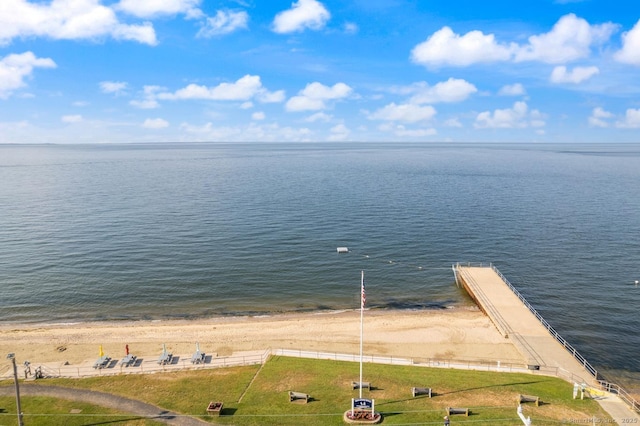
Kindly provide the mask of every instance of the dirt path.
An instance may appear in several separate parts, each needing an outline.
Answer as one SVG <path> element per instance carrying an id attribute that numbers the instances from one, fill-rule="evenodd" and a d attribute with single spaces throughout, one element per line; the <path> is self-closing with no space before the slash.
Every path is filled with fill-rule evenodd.
<path id="1" fill-rule="evenodd" d="M 114 409 L 126 413 L 130 413 L 142 417 L 148 418 L 159 422 L 171 425 L 200 426 L 212 424 L 193 417 L 180 415 L 147 403 L 110 394 L 91 390 L 69 388 L 57 386 L 47 386 L 32 384 L 22 384 L 20 387 L 20 394 L 28 396 L 43 396 L 83 402 Z M 14 386 L 0 386 L 0 395 L 6 396 L 10 396 L 14 395 Z"/>

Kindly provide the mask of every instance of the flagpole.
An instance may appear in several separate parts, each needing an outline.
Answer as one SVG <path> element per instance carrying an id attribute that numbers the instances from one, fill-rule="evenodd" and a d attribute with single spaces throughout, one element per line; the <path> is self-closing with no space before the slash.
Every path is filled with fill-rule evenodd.
<path id="1" fill-rule="evenodd" d="M 361 271 L 361 306 L 360 343 L 360 369 L 359 394 L 359 398 L 362 399 L 362 392 L 363 384 L 362 386 L 363 374 L 363 317 L 364 305 L 365 301 L 364 284 L 364 271 Z"/>

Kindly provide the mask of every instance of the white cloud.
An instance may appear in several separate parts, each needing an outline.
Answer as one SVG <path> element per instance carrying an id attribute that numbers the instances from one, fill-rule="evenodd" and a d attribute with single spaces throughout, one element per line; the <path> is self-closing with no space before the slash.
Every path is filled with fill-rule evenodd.
<path id="1" fill-rule="evenodd" d="M 450 27 L 443 27 L 423 42 L 414 47 L 411 53 L 411 59 L 416 63 L 429 66 L 440 66 L 444 65 L 461 66 L 467 66 L 475 63 L 505 61 L 510 59 L 514 46 L 509 46 L 497 43 L 493 34 L 486 35 L 479 31 L 472 31 L 462 36 L 454 33 Z"/>
<path id="2" fill-rule="evenodd" d="M 634 128 L 632 129 L 640 128 L 640 109 L 627 109 L 626 112 L 625 117 L 623 121 L 619 121 L 616 123 L 616 127 L 623 128 Z"/>
<path id="3" fill-rule="evenodd" d="M 622 37 L 623 44 L 622 49 L 614 54 L 614 58 L 619 62 L 637 65 L 640 65 L 640 19 L 631 30 L 623 34 Z"/>
<path id="4" fill-rule="evenodd" d="M 164 87 L 153 85 L 145 85 L 143 89 L 143 99 L 139 100 L 133 100 L 128 103 L 136 108 L 143 109 L 154 109 L 160 106 L 156 99 L 157 93 L 165 89 Z"/>
<path id="5" fill-rule="evenodd" d="M 463 126 L 457 118 L 452 118 L 445 121 L 444 121 L 443 125 L 446 127 L 459 128 L 463 127 Z"/>
<path id="6" fill-rule="evenodd" d="M 10 43 L 15 37 L 45 37 L 70 40 L 81 39 L 93 39 L 110 36 L 118 40 L 131 40 L 146 44 L 153 45 L 157 44 L 155 32 L 152 25 L 147 22 L 140 25 L 129 25 L 120 23 L 115 14 L 114 10 L 100 4 L 98 0 L 53 0 L 49 3 L 30 3 L 26 0 L 1 0 L 0 5 L 0 45 Z"/>
<path id="7" fill-rule="evenodd" d="M 156 119 L 146 119 L 143 124 L 142 126 L 145 128 L 152 129 L 157 129 L 166 128 L 169 126 L 169 122 L 163 119 L 159 118 L 154 118 Z"/>
<path id="8" fill-rule="evenodd" d="M 286 97 L 285 90 L 280 90 L 273 92 L 269 92 L 265 90 L 258 94 L 258 100 L 263 103 L 279 103 L 284 101 Z"/>
<path id="9" fill-rule="evenodd" d="M 157 99 L 176 100 L 196 99 L 215 100 L 247 101 L 255 97 L 260 101 L 264 100 L 273 101 L 273 98 L 280 98 L 284 96 L 278 92 L 270 93 L 262 85 L 260 77 L 252 75 L 246 75 L 232 83 L 222 83 L 214 87 L 209 87 L 201 85 L 191 84 L 173 93 L 158 93 Z"/>
<path id="10" fill-rule="evenodd" d="M 241 109 L 250 109 L 254 107 L 254 106 L 253 102 L 249 101 L 245 101 L 247 102 L 243 102 L 240 106 Z"/>
<path id="11" fill-rule="evenodd" d="M 156 17 L 162 15 L 171 15 L 184 14 L 191 18 L 196 18 L 202 16 L 202 12 L 198 8 L 202 0 L 121 0 L 114 8 L 137 17 L 146 18 Z"/>
<path id="12" fill-rule="evenodd" d="M 432 128 L 424 129 L 406 129 L 403 125 L 399 125 L 394 129 L 394 134 L 399 137 L 404 137 L 417 138 L 436 135 L 437 133 L 436 129 Z"/>
<path id="13" fill-rule="evenodd" d="M 571 13 L 560 18 L 550 32 L 529 37 L 529 44 L 518 49 L 515 57 L 515 61 L 528 61 L 533 60 L 548 63 L 564 63 L 589 56 L 591 45 L 608 40 L 617 27 L 611 23 L 607 23 L 600 25 L 590 25 L 587 21 Z"/>
<path id="14" fill-rule="evenodd" d="M 344 83 L 337 83 L 330 87 L 317 82 L 314 82 L 307 85 L 298 95 L 293 97 L 288 100 L 285 106 L 287 111 L 321 110 L 327 108 L 326 101 L 331 100 L 338 100 L 348 97 L 354 90 Z"/>
<path id="15" fill-rule="evenodd" d="M 595 75 L 599 74 L 599 70 L 596 66 L 584 67 L 576 67 L 572 70 L 568 71 L 566 66 L 556 66 L 553 70 L 550 77 L 550 81 L 554 83 L 569 83 L 578 84 L 589 79 Z"/>
<path id="16" fill-rule="evenodd" d="M 357 24 L 350 22 L 346 22 L 343 27 L 345 33 L 350 34 L 354 34 L 358 32 L 359 30 L 359 28 Z"/>
<path id="17" fill-rule="evenodd" d="M 600 127 L 605 128 L 609 126 L 609 123 L 604 120 L 613 117 L 613 114 L 605 110 L 601 107 L 597 107 L 592 110 L 592 113 L 588 120 L 590 127 Z"/>
<path id="18" fill-rule="evenodd" d="M 34 68 L 56 68 L 55 62 L 49 58 L 37 58 L 31 51 L 20 54 L 11 54 L 6 56 L 0 60 L 0 99 L 6 99 L 16 90 L 22 87 L 26 86 L 24 79 L 31 76 Z"/>
<path id="19" fill-rule="evenodd" d="M 332 127 L 330 130 L 330 134 L 328 138 L 329 141 L 342 141 L 347 139 L 350 133 L 350 130 L 343 124 L 336 124 L 338 125 Z"/>
<path id="20" fill-rule="evenodd" d="M 301 0 L 292 4 L 292 8 L 279 13 L 274 17 L 273 28 L 276 33 L 290 33 L 304 30 L 306 28 L 314 30 L 322 29 L 330 18 L 330 14 L 323 4 L 315 0 Z"/>
<path id="21" fill-rule="evenodd" d="M 78 123 L 83 121 L 83 119 L 81 115 L 66 115 L 61 117 L 61 121 L 65 123 Z"/>
<path id="22" fill-rule="evenodd" d="M 392 103 L 368 115 L 368 118 L 372 120 L 399 121 L 414 123 L 415 122 L 432 120 L 436 113 L 436 109 L 429 105 L 423 106 L 412 104 L 399 104 Z"/>
<path id="23" fill-rule="evenodd" d="M 253 121 L 254 120 L 263 120 L 267 117 L 266 116 L 264 112 L 254 112 L 251 117 Z"/>
<path id="24" fill-rule="evenodd" d="M 332 119 L 333 116 L 325 113 L 323 112 L 319 112 L 313 114 L 305 119 L 304 121 L 309 122 L 315 122 L 319 121 L 328 122 Z"/>
<path id="25" fill-rule="evenodd" d="M 104 81 L 99 83 L 100 88 L 103 93 L 118 95 L 124 94 L 126 89 L 128 85 L 126 82 L 118 82 Z"/>
<path id="26" fill-rule="evenodd" d="M 505 96 L 518 96 L 526 94 L 526 92 L 522 84 L 518 83 L 517 83 L 510 85 L 506 85 L 501 88 L 498 93 L 498 95 Z"/>
<path id="27" fill-rule="evenodd" d="M 463 67 L 478 63 L 485 63 L 503 61 L 538 61 L 548 63 L 564 63 L 589 56 L 592 45 L 602 43 L 608 40 L 616 29 L 617 25 L 609 23 L 598 25 L 590 25 L 587 21 L 571 13 L 560 18 L 550 32 L 528 37 L 528 44 L 504 43 L 498 42 L 493 34 L 486 34 L 477 30 L 461 35 L 454 33 L 450 27 L 444 27 L 437 31 L 425 41 L 415 46 L 411 53 L 411 59 L 416 63 L 433 67 L 449 65 Z"/>
<path id="28" fill-rule="evenodd" d="M 214 17 L 207 17 L 204 25 L 197 34 L 197 36 L 207 38 L 231 33 L 239 29 L 244 29 L 248 28 L 249 15 L 244 11 L 238 11 L 240 12 L 218 10 Z"/>
<path id="29" fill-rule="evenodd" d="M 477 92 L 477 88 L 472 84 L 462 79 L 449 78 L 446 82 L 440 82 L 433 86 L 429 86 L 427 83 L 423 82 L 416 84 L 416 94 L 412 96 L 409 102 L 417 104 L 447 102 L 459 102 L 465 100 L 472 94 Z"/>
<path id="30" fill-rule="evenodd" d="M 512 128 L 541 127 L 545 126 L 544 116 L 539 111 L 535 110 L 529 111 L 527 104 L 521 101 L 514 103 L 513 108 L 501 109 L 497 109 L 492 113 L 489 111 L 482 112 L 477 115 L 474 127 L 479 128 Z"/>

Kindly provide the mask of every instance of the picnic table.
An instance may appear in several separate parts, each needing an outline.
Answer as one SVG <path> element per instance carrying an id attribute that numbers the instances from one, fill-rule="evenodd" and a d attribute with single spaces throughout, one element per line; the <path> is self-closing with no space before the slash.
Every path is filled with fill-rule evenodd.
<path id="1" fill-rule="evenodd" d="M 105 356 L 100 357 L 94 364 L 93 367 L 95 369 L 101 369 L 107 367 L 111 360 L 111 358 L 105 355 Z"/>
<path id="2" fill-rule="evenodd" d="M 136 355 L 128 354 L 119 362 L 124 366 L 127 367 L 134 365 L 137 359 Z"/>

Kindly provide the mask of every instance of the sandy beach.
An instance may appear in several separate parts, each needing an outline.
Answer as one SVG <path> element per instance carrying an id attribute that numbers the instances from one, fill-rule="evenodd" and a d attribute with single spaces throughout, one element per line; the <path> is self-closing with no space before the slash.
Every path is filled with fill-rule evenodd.
<path id="1" fill-rule="evenodd" d="M 291 314 L 257 317 L 224 317 L 194 320 L 81 323 L 74 324 L 0 325 L 0 353 L 14 352 L 18 361 L 29 360 L 33 363 L 66 362 L 73 365 L 97 358 L 100 344 L 110 356 L 118 357 L 124 354 L 126 343 L 135 354 L 158 355 L 164 343 L 172 353 L 192 353 L 196 341 L 204 352 L 215 353 L 219 356 L 230 356 L 239 351 L 269 349 L 294 349 L 354 354 L 359 352 L 360 312 L 356 310 L 342 312 Z M 430 358 L 523 363 L 523 358 L 512 344 L 501 336 L 485 315 L 473 308 L 458 308 L 443 310 L 403 311 L 365 311 L 364 334 L 364 352 L 369 355 L 380 355 L 410 358 Z M 9 368 L 8 363 L 3 363 L 0 374 Z"/>

